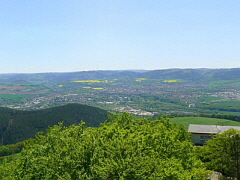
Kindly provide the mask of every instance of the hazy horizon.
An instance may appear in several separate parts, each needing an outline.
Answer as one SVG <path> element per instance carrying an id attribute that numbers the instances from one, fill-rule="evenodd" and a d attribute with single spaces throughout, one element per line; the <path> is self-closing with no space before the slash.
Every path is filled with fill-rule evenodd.
<path id="1" fill-rule="evenodd" d="M 175 0 L 167 1 L 156 1 L 119 0 L 79 1 L 75 0 L 69 1 L 28 0 L 18 1 L 0 1 L 0 74 L 11 73 L 33 73 L 56 72 L 72 72 L 94 70 L 114 70 L 145 69 L 150 70 L 179 68 L 184 69 L 195 68 L 235 68 L 240 67 L 240 26 L 239 22 L 240 16 L 240 1 L 235 0 L 229 1 L 218 0 L 212 1 L 192 1 L 188 0 L 180 1 Z"/>
<path id="2" fill-rule="evenodd" d="M 83 72 L 100 71 L 125 71 L 140 72 L 140 71 L 145 72 L 149 71 L 164 70 L 172 70 L 177 69 L 181 70 L 190 69 L 206 69 L 211 70 L 228 69 L 239 69 L 240 71 L 240 67 L 235 67 L 237 68 L 173 68 L 157 69 L 123 69 L 113 70 L 109 69 L 105 70 L 91 70 L 69 71 L 57 71 L 41 72 L 17 72 L 1 73 L 0 71 L 0 74 L 36 74 L 53 73 L 68 73 Z"/>

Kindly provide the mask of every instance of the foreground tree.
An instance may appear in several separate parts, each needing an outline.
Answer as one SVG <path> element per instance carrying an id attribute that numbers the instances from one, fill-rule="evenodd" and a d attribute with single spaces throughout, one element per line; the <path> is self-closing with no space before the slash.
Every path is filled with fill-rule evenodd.
<path id="1" fill-rule="evenodd" d="M 220 172 L 227 177 L 237 178 L 237 180 L 240 180 L 240 131 L 233 129 L 231 129 L 221 134 L 217 134 L 212 140 L 207 141 L 206 145 L 202 148 L 202 156 L 208 169 L 214 170 Z"/>
<path id="2" fill-rule="evenodd" d="M 201 162 L 197 160 L 193 152 L 194 148 L 189 140 L 189 136 L 184 128 L 171 124 L 165 119 L 152 120 L 142 119 L 137 119 L 125 113 L 119 116 L 111 118 L 98 128 L 85 128 L 83 123 L 77 126 L 73 125 L 67 128 L 63 127 L 61 123 L 48 129 L 46 135 L 38 134 L 35 139 L 29 141 L 25 144 L 24 149 L 16 162 L 14 167 L 8 178 L 17 179 L 89 179 L 93 180 L 120 179 L 138 180 L 147 179 L 174 180 L 205 179 L 206 173 Z"/>

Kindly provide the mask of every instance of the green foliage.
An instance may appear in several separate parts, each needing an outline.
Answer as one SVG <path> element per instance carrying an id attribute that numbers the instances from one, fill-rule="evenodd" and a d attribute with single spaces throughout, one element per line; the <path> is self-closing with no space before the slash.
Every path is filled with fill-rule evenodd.
<path id="1" fill-rule="evenodd" d="M 207 141 L 206 145 L 202 147 L 201 155 L 208 169 L 214 170 L 220 172 L 227 177 L 230 177 L 237 178 L 237 180 L 240 180 L 240 131 L 238 131 L 234 129 L 231 129 L 221 134 L 217 134 L 212 140 Z"/>
<path id="2" fill-rule="evenodd" d="M 18 153 L 22 150 L 23 146 L 23 142 L 20 142 L 20 143 L 3 146 L 0 146 L 0 157 L 5 156 L 6 156 Z"/>
<path id="3" fill-rule="evenodd" d="M 139 120 L 128 114 L 124 113 L 122 115 L 112 116 L 98 128 L 85 128 L 83 122 L 78 125 L 73 125 L 67 128 L 61 123 L 52 127 L 48 128 L 45 136 L 39 132 L 34 139 L 28 140 L 25 144 L 19 158 L 15 162 L 15 167 L 11 161 L 2 168 L 2 177 L 17 179 L 87 179 L 91 180 L 122 179 L 138 179 L 140 180 L 145 179 L 174 180 L 205 179 L 206 173 L 201 162 L 197 160 L 194 154 L 194 149 L 189 139 L 189 135 L 184 128 L 170 123 L 167 119 L 148 120 L 139 118 Z"/>

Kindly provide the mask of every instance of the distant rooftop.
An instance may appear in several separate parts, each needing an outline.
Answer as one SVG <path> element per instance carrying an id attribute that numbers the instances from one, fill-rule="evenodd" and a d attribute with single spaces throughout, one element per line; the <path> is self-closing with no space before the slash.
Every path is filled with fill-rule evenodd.
<path id="1" fill-rule="evenodd" d="M 217 134 L 221 133 L 225 131 L 234 128 L 232 129 L 240 130 L 240 126 L 226 126 L 210 125 L 204 125 L 194 124 L 190 124 L 188 130 L 188 132 L 195 133 L 212 134 Z"/>

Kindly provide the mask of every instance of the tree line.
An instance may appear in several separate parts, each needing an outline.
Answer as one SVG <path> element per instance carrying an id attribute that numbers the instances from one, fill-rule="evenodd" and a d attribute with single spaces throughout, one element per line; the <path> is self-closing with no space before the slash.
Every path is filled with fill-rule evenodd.
<path id="1" fill-rule="evenodd" d="M 198 116 L 202 117 L 217 118 L 222 119 L 226 119 L 235 121 L 240 122 L 240 116 L 238 115 L 224 114 L 201 114 Z"/>

